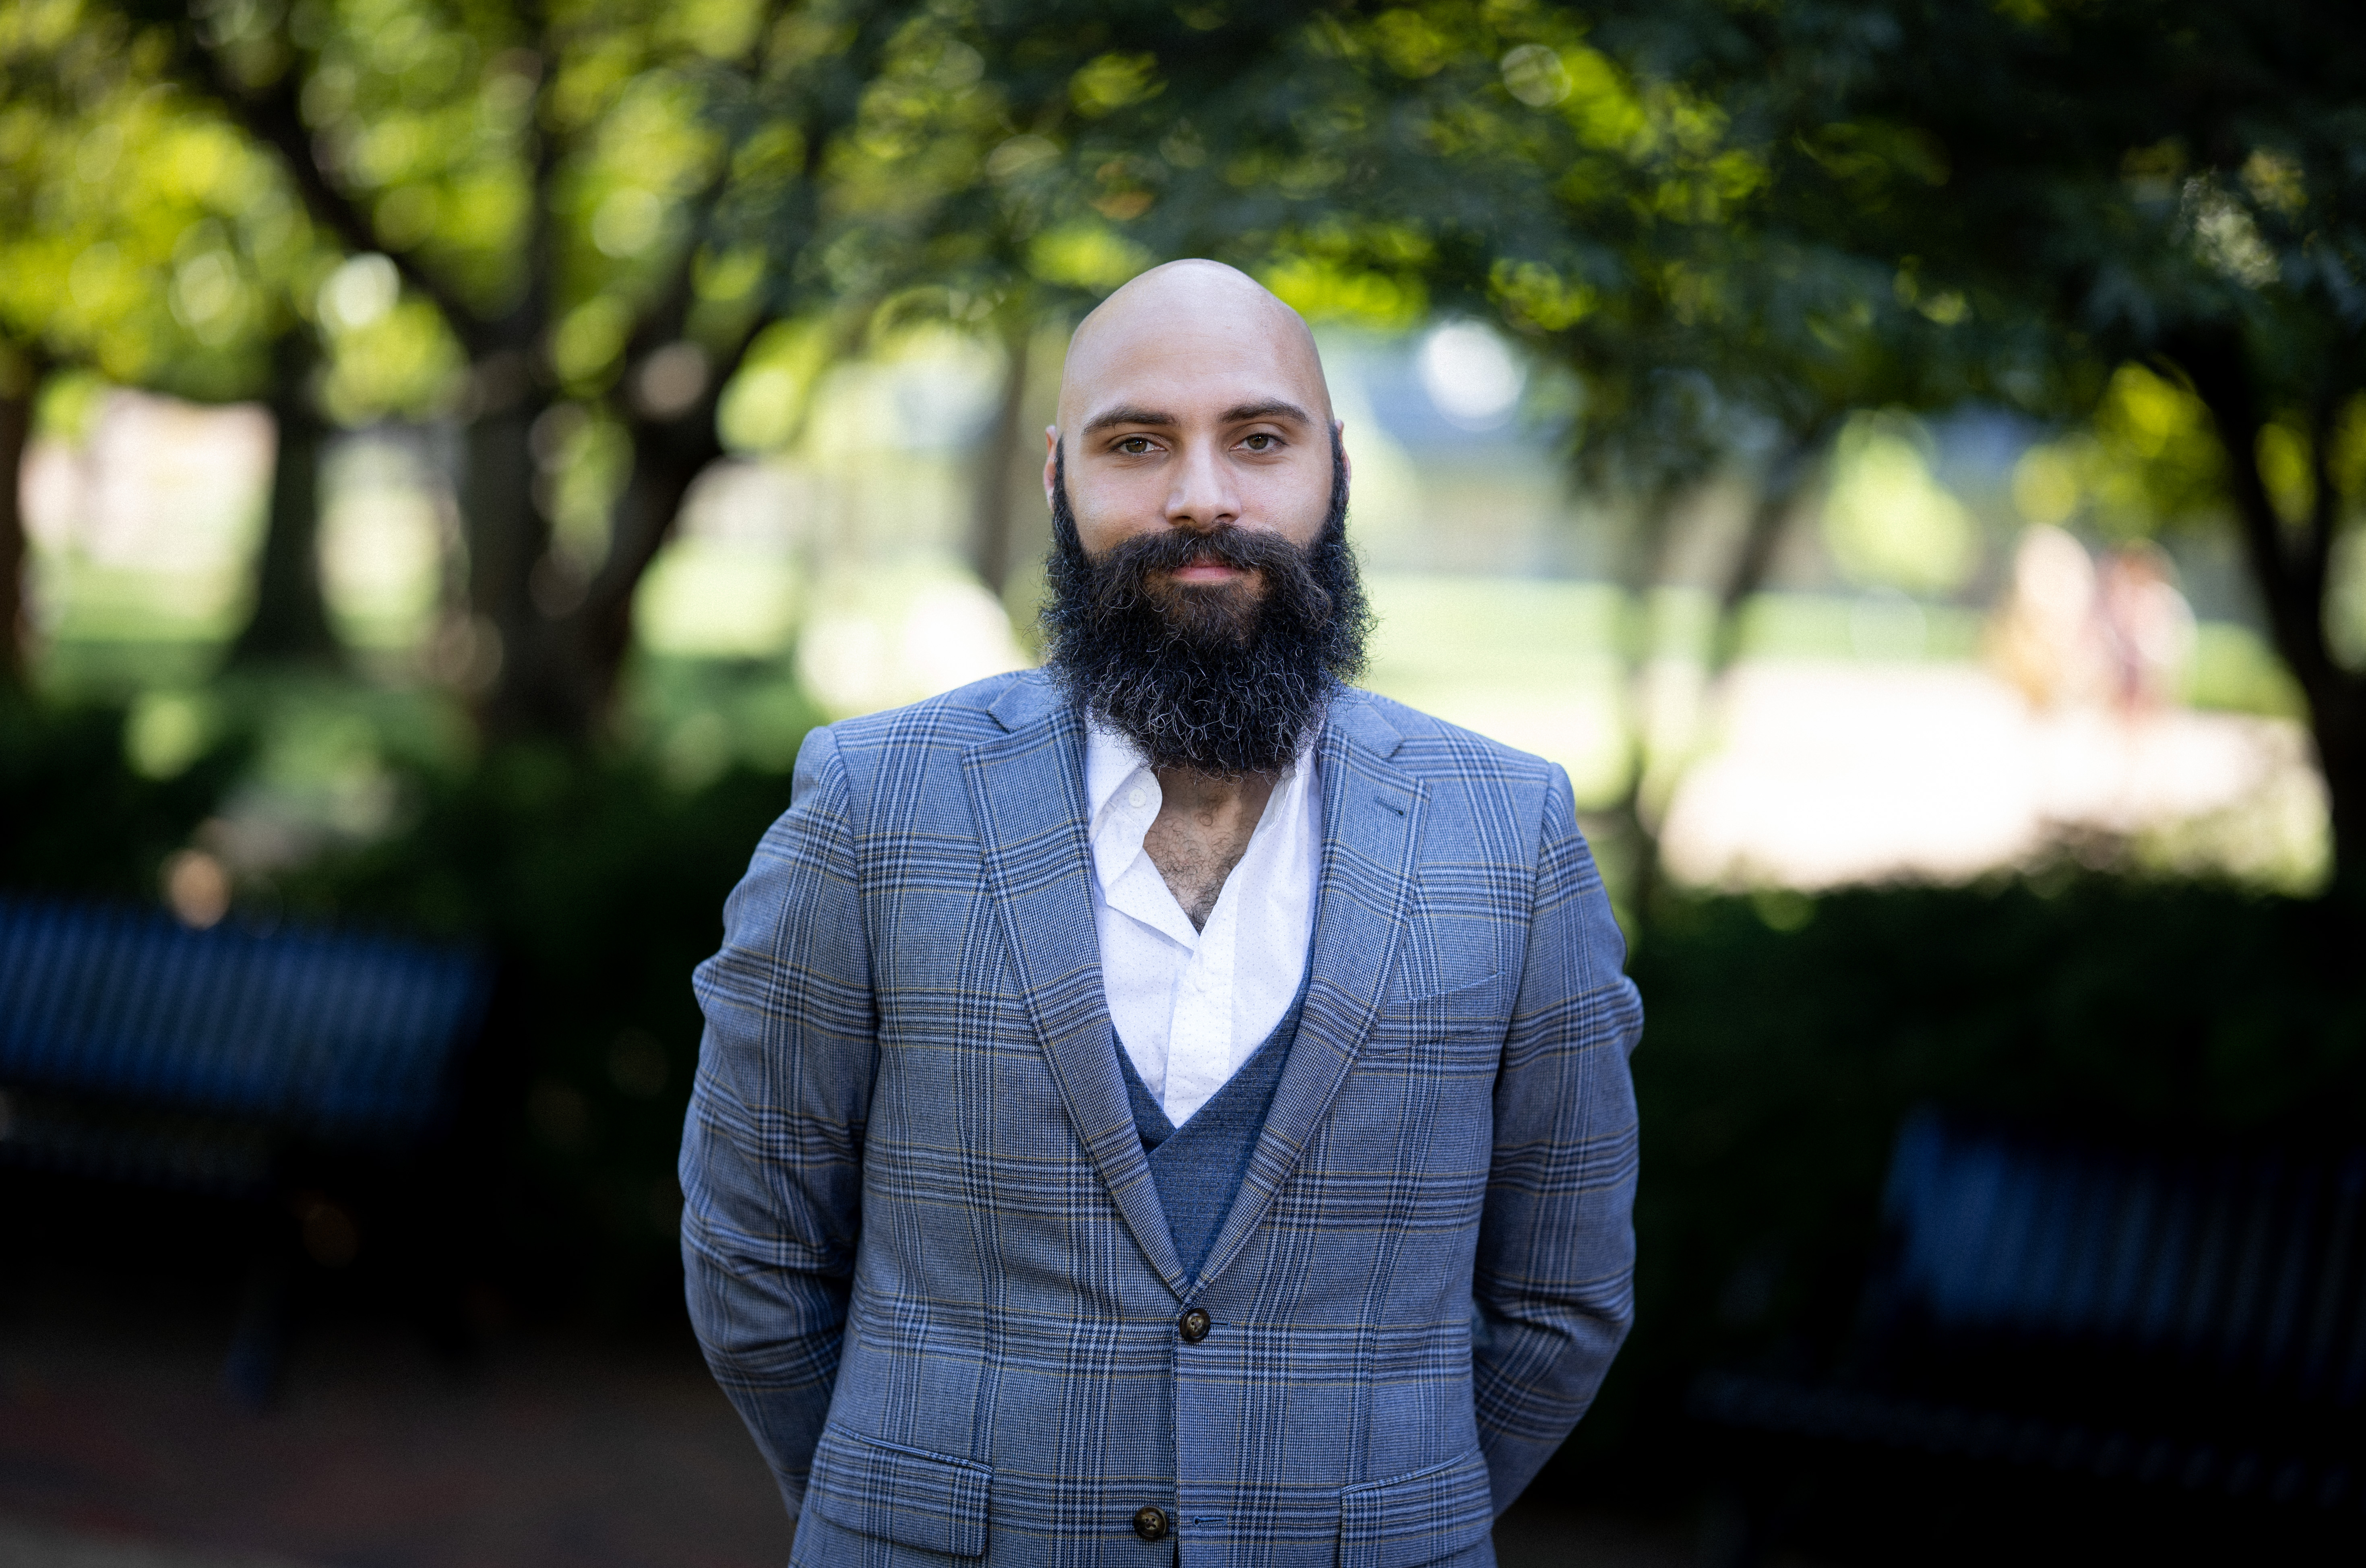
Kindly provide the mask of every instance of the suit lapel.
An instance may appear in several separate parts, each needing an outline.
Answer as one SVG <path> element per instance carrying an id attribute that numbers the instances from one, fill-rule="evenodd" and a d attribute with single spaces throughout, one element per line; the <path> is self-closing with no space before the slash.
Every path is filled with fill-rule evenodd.
<path id="1" fill-rule="evenodd" d="M 1019 986 L 1069 1114 L 1090 1158 L 1148 1260 L 1178 1296 L 1187 1285 L 1115 1061 L 1113 1034 L 1106 1006 L 1090 888 L 1091 867 L 1082 769 L 1083 729 L 1075 714 L 1037 679 L 1016 682 L 992 709 L 1008 733 L 968 750 L 963 769 L 989 882 L 1017 970 Z"/>
<path id="2" fill-rule="evenodd" d="M 1293 1169 L 1336 1094 L 1376 1019 L 1414 897 L 1413 861 L 1427 790 L 1388 760 L 1402 739 L 1357 693 L 1334 700 L 1318 750 L 1324 812 L 1324 836 L 1307 998 L 1294 1043 L 1237 1199 L 1200 1273 L 1202 1284 L 1214 1279 L 1237 1254 Z"/>

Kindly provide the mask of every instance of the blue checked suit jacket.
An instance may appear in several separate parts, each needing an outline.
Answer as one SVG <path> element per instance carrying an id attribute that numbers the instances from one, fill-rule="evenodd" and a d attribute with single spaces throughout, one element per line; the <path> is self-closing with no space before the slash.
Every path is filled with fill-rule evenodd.
<path id="1" fill-rule="evenodd" d="M 812 733 L 799 756 L 791 801 L 727 906 L 725 943 L 695 978 L 707 1024 L 682 1157 L 688 1302 L 712 1369 L 748 1422 L 798 1517 L 795 1565 L 1028 1564 L 1349 1565 L 1492 1564 L 1489 1529 L 1583 1413 L 1629 1322 L 1636 1123 L 1627 1061 L 1641 1023 L 1617 931 L 1560 769 L 1359 691 L 1335 699 L 1319 741 L 1324 831 L 1309 990 L 1296 1039 L 1242 1189 L 1197 1278 L 1179 1266 L 1113 1055 L 1090 900 L 1082 724 L 1043 676 L 1030 672 Z M 1149 1544 L 1132 1527 L 1145 1505 L 1173 1520 L 1172 1539 Z M 1203 1340 L 1186 1342 L 1177 1315 L 1197 1305 L 1213 1320 Z"/>

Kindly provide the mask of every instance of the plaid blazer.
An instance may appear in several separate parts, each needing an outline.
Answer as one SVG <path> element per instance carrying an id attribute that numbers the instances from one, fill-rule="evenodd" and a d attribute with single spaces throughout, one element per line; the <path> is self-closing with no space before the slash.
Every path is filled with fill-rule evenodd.
<path id="1" fill-rule="evenodd" d="M 727 905 L 725 945 L 695 976 L 707 1023 L 682 1156 L 688 1304 L 707 1357 L 799 1514 L 794 1564 L 1158 1563 L 1379 1567 L 1493 1563 L 1489 1529 L 1584 1411 L 1629 1322 L 1636 1121 L 1627 1060 L 1642 1021 L 1615 925 L 1560 770 L 1360 691 L 1335 699 L 1319 741 L 1324 831 L 1309 989 L 1298 1033 L 1242 1188 L 1197 1278 L 1179 1266 L 1116 1065 L 1091 911 L 1081 722 L 1042 675 L 1028 672 L 812 733 L 799 755 L 791 801 Z"/>

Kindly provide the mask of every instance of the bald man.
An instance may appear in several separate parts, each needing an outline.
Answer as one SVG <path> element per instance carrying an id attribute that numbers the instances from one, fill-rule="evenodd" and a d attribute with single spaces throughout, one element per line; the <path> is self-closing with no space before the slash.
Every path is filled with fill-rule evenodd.
<path id="1" fill-rule="evenodd" d="M 1491 1564 L 1490 1529 L 1585 1410 L 1630 1317 L 1635 1118 L 1628 1066 L 1641 1012 L 1561 769 L 1355 689 L 1369 620 L 1345 532 L 1349 472 L 1314 342 L 1294 312 L 1237 271 L 1186 261 L 1139 276 L 1092 312 L 1072 340 L 1044 472 L 1053 523 L 1045 667 L 811 733 L 799 755 L 791 800 L 727 906 L 724 947 L 696 976 L 707 1025 L 682 1158 L 688 1303 L 712 1369 L 749 1424 L 796 1520 L 794 1564 Z"/>

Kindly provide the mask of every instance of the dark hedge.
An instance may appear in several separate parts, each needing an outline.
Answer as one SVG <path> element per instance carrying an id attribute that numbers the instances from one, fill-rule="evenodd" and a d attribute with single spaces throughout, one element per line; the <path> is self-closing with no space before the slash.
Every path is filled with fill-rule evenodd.
<path id="1" fill-rule="evenodd" d="M 2343 1145 L 2366 1142 L 2366 987 L 2355 912 L 2335 903 L 2263 897 L 2223 886 L 2129 880 L 2065 870 L 1977 888 L 1892 887 L 1667 901 L 1641 934 L 1630 967 L 1647 999 L 1647 1032 L 1634 1060 L 1642 1125 L 1638 1325 L 1601 1398 L 1548 1481 L 1581 1492 L 1684 1487 L 1689 1478 L 1682 1404 L 1693 1373 L 1706 1365 L 1818 1360 L 1847 1328 L 1875 1235 L 1876 1195 L 1894 1133 L 1910 1109 L 1927 1103 L 1992 1113 L 2104 1139 Z"/>

